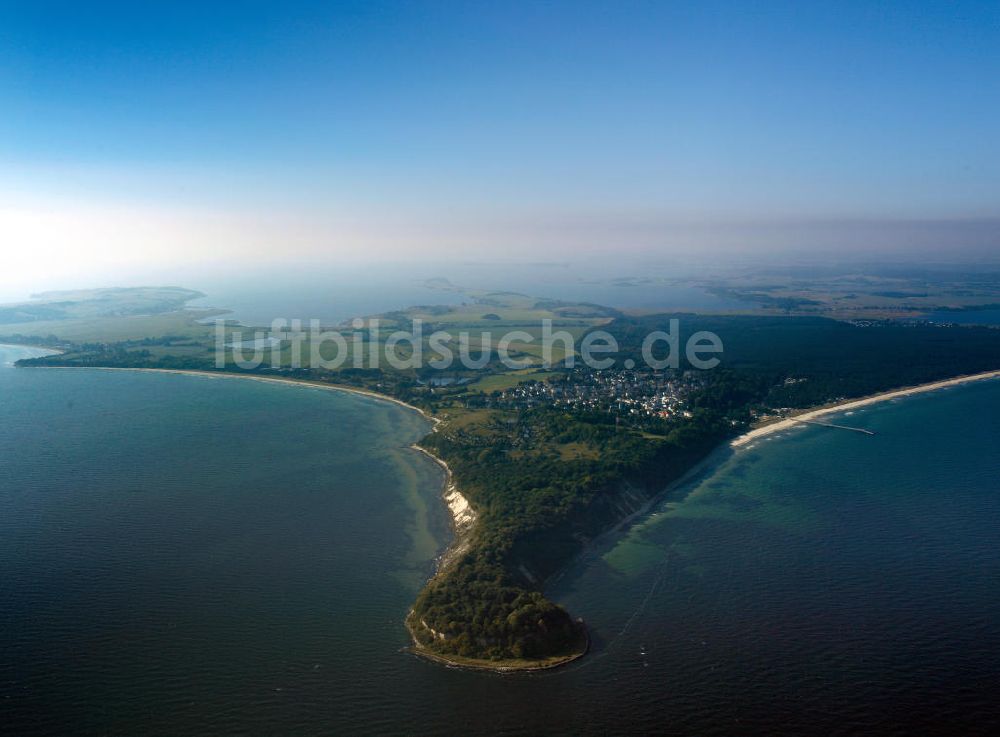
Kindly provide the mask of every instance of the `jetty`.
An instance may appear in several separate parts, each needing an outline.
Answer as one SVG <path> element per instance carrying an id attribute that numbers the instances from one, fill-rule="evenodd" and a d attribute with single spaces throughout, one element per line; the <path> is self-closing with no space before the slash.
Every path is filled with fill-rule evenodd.
<path id="1" fill-rule="evenodd" d="M 851 431 L 872 436 L 876 435 L 876 432 L 871 430 L 843 425 L 812 419 L 802 419 L 790 418 L 796 421 L 802 423 Z"/>

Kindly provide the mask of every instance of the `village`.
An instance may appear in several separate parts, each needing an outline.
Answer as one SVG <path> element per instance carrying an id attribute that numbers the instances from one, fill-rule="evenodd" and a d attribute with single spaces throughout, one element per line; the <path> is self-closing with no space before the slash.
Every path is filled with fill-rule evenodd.
<path id="1" fill-rule="evenodd" d="M 564 374 L 541 381 L 528 381 L 502 391 L 496 391 L 484 399 L 487 406 L 508 409 L 525 409 L 542 406 L 552 406 L 587 412 L 604 412 L 623 418 L 653 418 L 668 419 L 680 415 L 689 416 L 686 406 L 686 399 L 690 393 L 704 384 L 704 377 L 697 371 L 607 370 L 575 369 Z"/>

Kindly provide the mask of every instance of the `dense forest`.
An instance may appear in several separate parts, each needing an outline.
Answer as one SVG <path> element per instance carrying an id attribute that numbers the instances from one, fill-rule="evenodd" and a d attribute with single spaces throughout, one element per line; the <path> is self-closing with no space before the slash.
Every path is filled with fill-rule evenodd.
<path id="1" fill-rule="evenodd" d="M 702 409 L 680 423 L 665 437 L 653 439 L 616 426 L 608 417 L 584 417 L 543 407 L 511 416 L 500 414 L 494 423 L 475 435 L 449 433 L 447 429 L 428 436 L 421 444 L 449 463 L 458 486 L 480 514 L 470 551 L 439 573 L 417 599 L 411 625 L 424 644 L 440 652 L 479 658 L 536 658 L 554 655 L 574 646 L 580 637 L 567 613 L 545 600 L 539 592 L 542 581 L 557 571 L 590 540 L 646 501 L 651 493 L 676 478 L 729 434 L 733 427 L 712 409 Z M 555 450 L 569 443 L 594 449 L 593 458 L 563 460 Z"/>
<path id="2" fill-rule="evenodd" d="M 670 318 L 677 318 L 686 335 L 702 330 L 718 333 L 724 344 L 720 368 L 728 370 L 754 394 L 766 389 L 757 399 L 770 407 L 804 408 L 836 399 L 858 397 L 902 386 L 925 383 L 945 378 L 1000 368 L 1000 329 L 975 326 L 941 326 L 923 322 L 867 321 L 857 324 L 816 317 L 713 316 L 682 314 L 618 319 L 608 329 L 618 339 L 622 357 L 640 361 L 642 340 L 650 331 L 666 329 Z M 746 394 L 739 401 L 754 399 Z"/>

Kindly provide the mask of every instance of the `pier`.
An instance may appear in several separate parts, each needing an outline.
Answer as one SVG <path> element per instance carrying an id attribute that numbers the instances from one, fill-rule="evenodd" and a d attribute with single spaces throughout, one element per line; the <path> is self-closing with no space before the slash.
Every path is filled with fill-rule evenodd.
<path id="1" fill-rule="evenodd" d="M 846 430 L 873 436 L 876 435 L 876 432 L 868 429 L 854 427 L 816 420 L 791 418 L 798 422 L 820 426 Z"/>

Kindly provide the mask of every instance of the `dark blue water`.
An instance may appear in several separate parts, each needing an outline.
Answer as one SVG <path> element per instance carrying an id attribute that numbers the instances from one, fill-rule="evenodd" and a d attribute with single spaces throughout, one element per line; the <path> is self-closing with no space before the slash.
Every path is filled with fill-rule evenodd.
<path id="1" fill-rule="evenodd" d="M 331 392 L 247 381 L 86 370 L 0 370 L 0 724 L 5 734 L 858 734 L 990 734 L 1000 726 L 995 690 L 1000 678 L 1000 381 L 951 389 L 857 411 L 849 423 L 877 430 L 874 437 L 812 426 L 717 459 L 714 470 L 674 493 L 646 520 L 597 544 L 551 588 L 551 595 L 588 620 L 596 647 L 580 664 L 541 675 L 501 676 L 450 670 L 407 656 L 403 615 L 447 537 L 438 468 L 406 447 L 428 429 L 421 417 L 393 405 Z M 0 365 L 23 352 L 4 348 Z"/>

